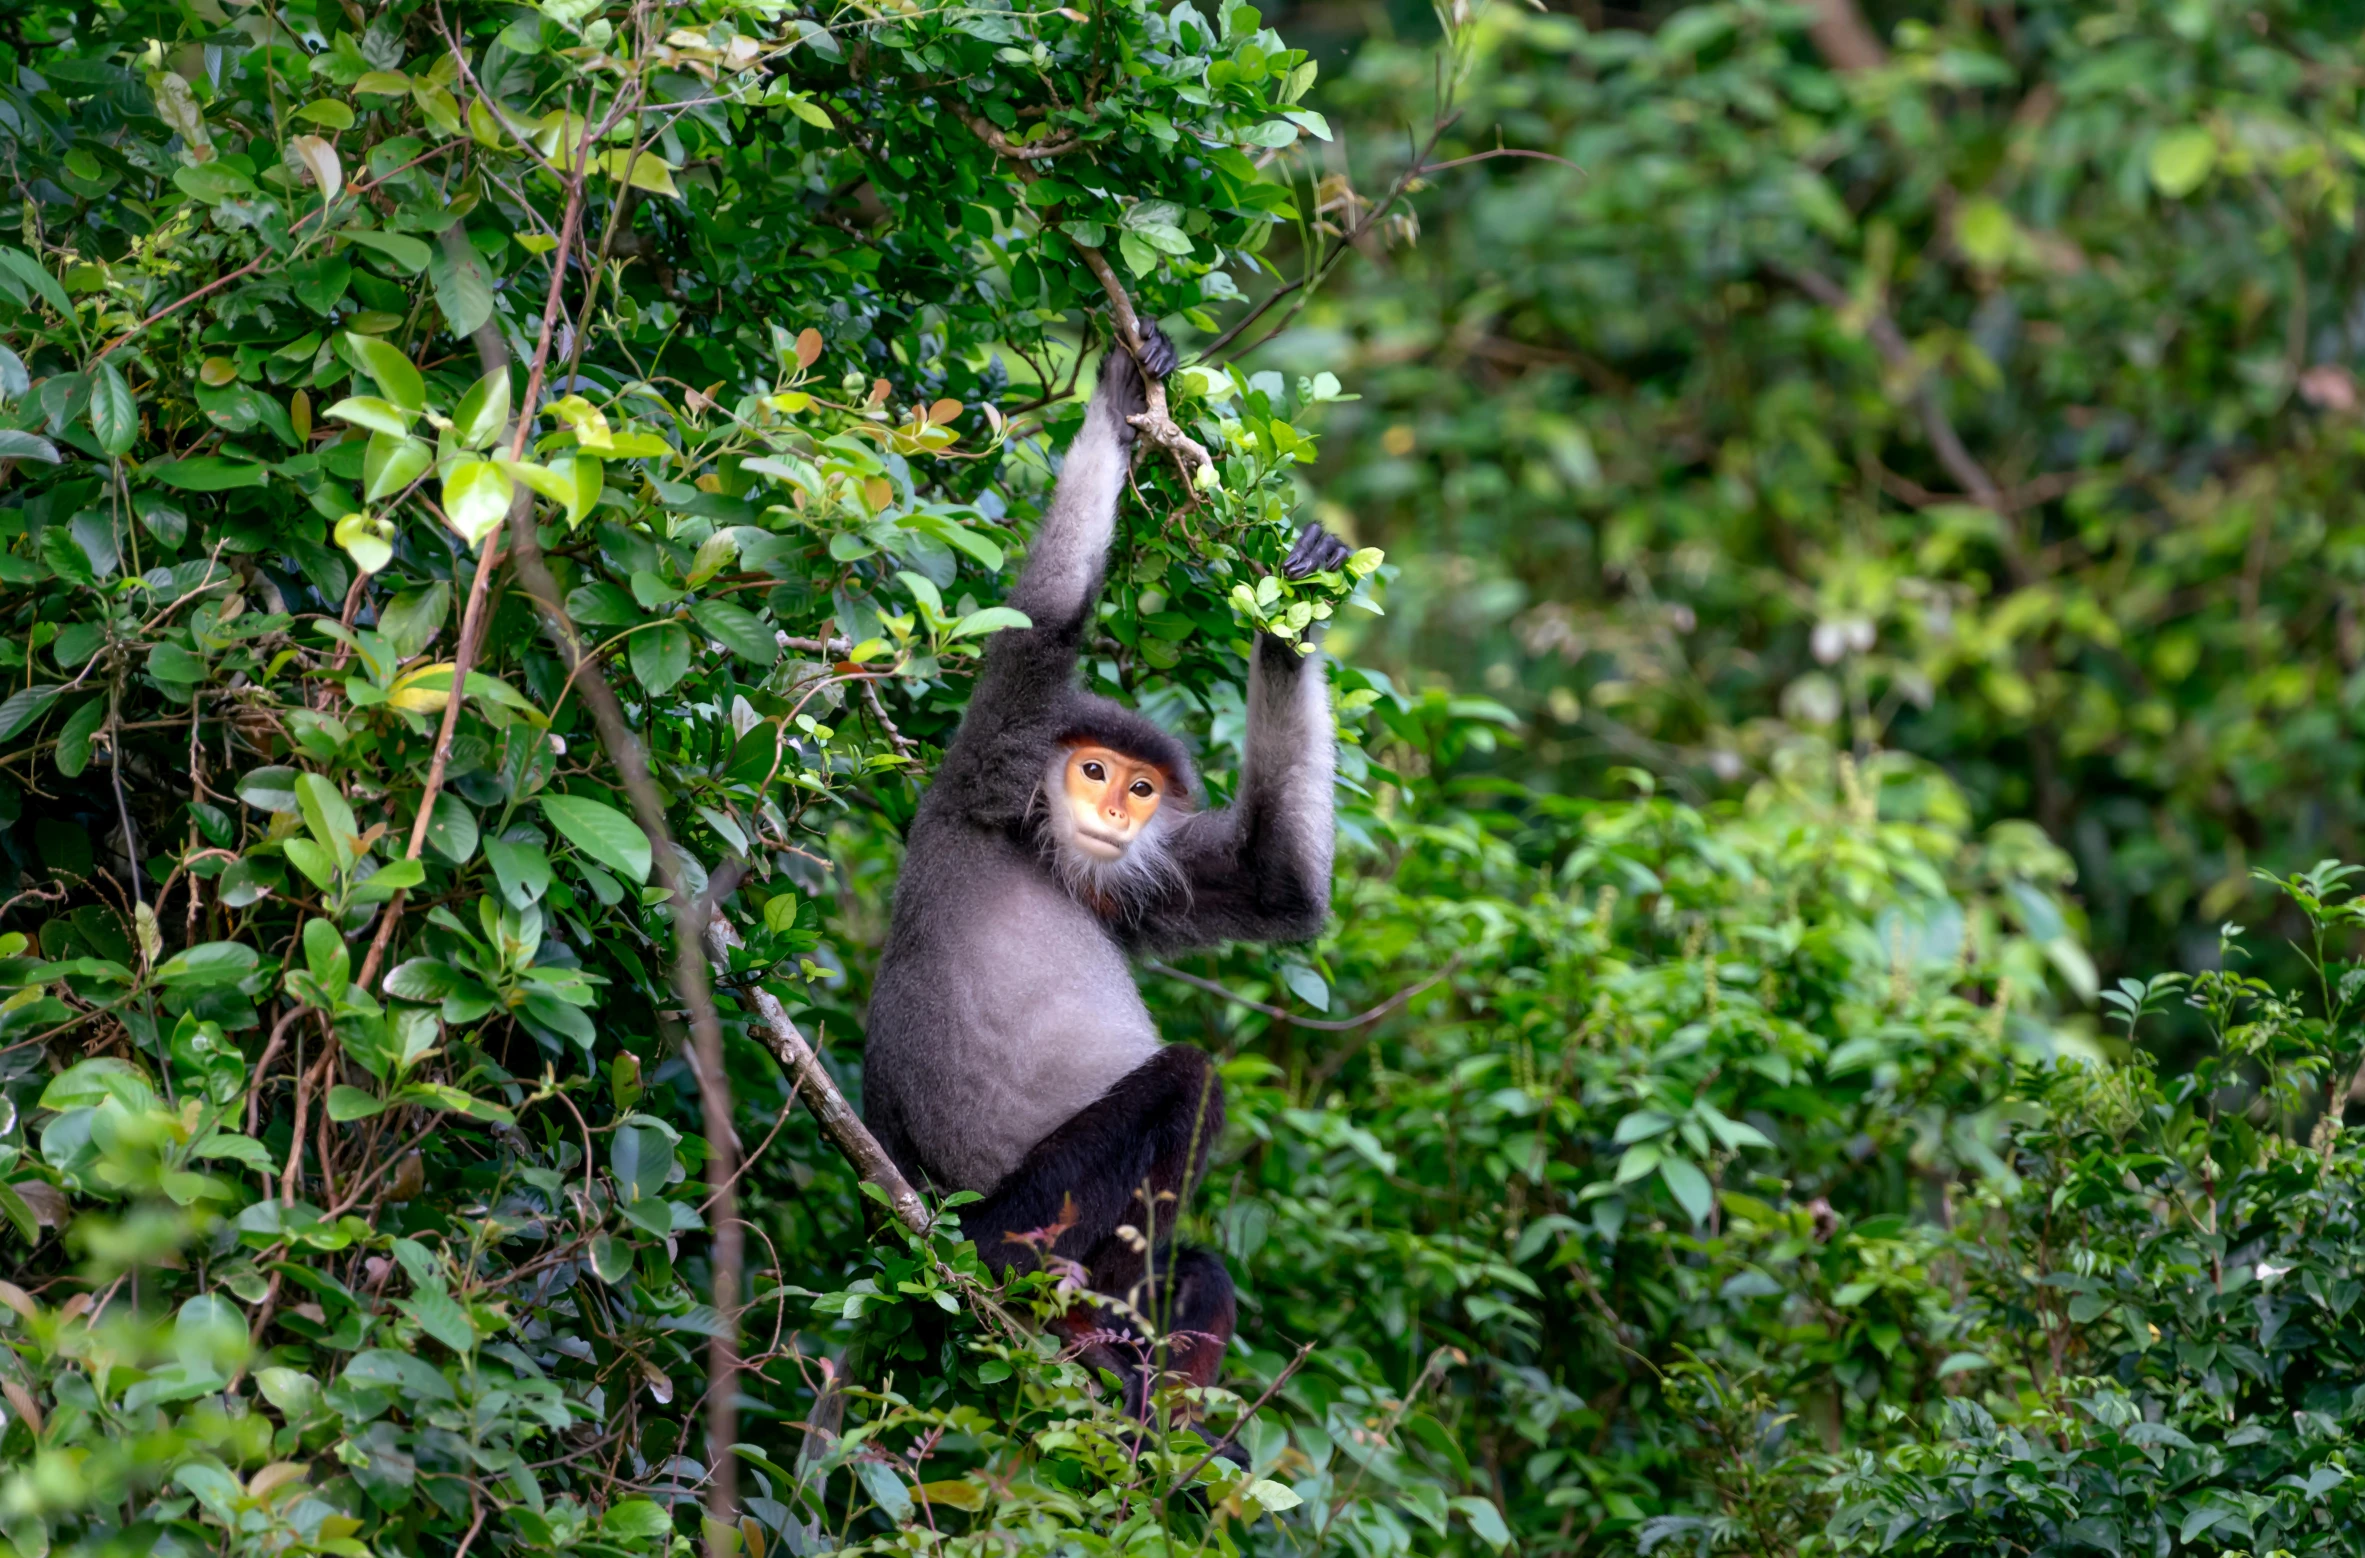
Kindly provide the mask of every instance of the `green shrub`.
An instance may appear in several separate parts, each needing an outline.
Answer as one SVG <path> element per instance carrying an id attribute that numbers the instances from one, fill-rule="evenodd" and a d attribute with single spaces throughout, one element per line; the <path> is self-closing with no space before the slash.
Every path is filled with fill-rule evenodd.
<path id="1" fill-rule="evenodd" d="M 2357 1022 L 2365 969 L 2346 954 L 2365 915 L 2348 885 L 2360 869 L 2328 863 L 2278 884 L 2312 927 L 2316 989 L 2286 992 L 2238 971 L 2248 952 L 2238 927 L 2227 927 L 2221 970 L 2127 982 L 2111 995 L 2131 1037 L 2142 1019 L 2179 1000 L 2204 1016 L 2215 1047 L 2189 1074 L 2163 1079 L 2142 1063 L 2064 1067 L 2017 1077 L 2009 1173 L 1990 1180 L 1947 1249 L 1976 1361 L 1973 1389 L 1924 1420 L 1924 1438 L 1879 1457 L 1864 1453 L 1838 1482 L 1843 1505 L 1833 1531 L 1870 1551 L 1925 1554 L 2102 1552 L 2338 1555 L 2365 1550 L 2352 1447 L 2365 1402 L 2365 1348 L 2358 1333 L 2359 1259 L 2365 1248 L 2365 1151 L 2323 1099 L 2349 1096 L 2364 1059 Z"/>

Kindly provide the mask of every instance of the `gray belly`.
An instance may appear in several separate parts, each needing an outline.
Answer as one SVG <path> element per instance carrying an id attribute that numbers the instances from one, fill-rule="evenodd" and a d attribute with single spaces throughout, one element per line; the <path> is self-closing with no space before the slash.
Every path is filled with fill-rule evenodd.
<path id="1" fill-rule="evenodd" d="M 957 916 L 930 925 L 922 945 L 903 949 L 884 967 L 872 1024 L 868 1086 L 891 1086 L 911 1137 L 937 1173 L 962 1189 L 989 1190 L 1039 1141 L 1156 1053 L 1160 1042 L 1123 953 L 1099 922 L 1031 862 L 1013 862 Z M 936 1020 L 922 1023 L 909 990 L 888 988 L 930 966 L 928 1000 Z"/>

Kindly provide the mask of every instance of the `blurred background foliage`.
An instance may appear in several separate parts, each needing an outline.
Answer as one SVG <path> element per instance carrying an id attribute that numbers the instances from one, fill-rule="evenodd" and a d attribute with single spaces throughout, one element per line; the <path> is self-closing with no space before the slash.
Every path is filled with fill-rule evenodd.
<path id="1" fill-rule="evenodd" d="M 2361 71 L 2354 19 L 2338 6 L 2098 3 L 1234 8 L 401 3 L 140 0 L 0 16 L 0 132 L 21 217 L 0 241 L 0 852 L 0 1555 L 552 1552 L 1974 1554 L 2365 1553 L 2350 1449 L 2365 1420 L 2365 1156 L 2340 1118 L 2365 1058 L 2349 873 L 2307 863 L 2353 847 L 2352 245 Z M 1146 1436 L 1030 1322 L 1055 1296 L 991 1289 L 955 1225 L 899 1226 L 800 1104 L 752 995 L 776 998 L 858 1101 L 862 1012 L 908 819 L 1054 471 L 1112 301 L 1086 250 L 1197 359 L 1171 388 L 1221 487 L 1143 462 L 1087 674 L 1183 733 L 1219 796 L 1237 781 L 1247 635 L 1329 611 L 1341 745 L 1338 916 L 1310 947 L 1223 949 L 1140 970 L 1162 1031 L 1221 1057 L 1233 1120 L 1189 1230 L 1231 1260 L 1244 1317 L 1222 1389 Z M 718 1314 L 707 1129 L 652 843 L 495 533 L 520 485 L 525 519 L 652 760 L 688 892 L 741 860 L 721 989 L 748 1308 Z M 1243 593 L 1308 515 L 1389 553 L 1363 587 Z M 735 1445 L 707 1441 L 709 1337 L 738 1332 Z M 722 1455 L 738 1472 L 737 1521 L 701 1524 Z M 540 416 L 503 465 L 506 404 Z"/>
<path id="2" fill-rule="evenodd" d="M 1979 819 L 2030 818 L 2070 852 L 2106 974 L 2206 957 L 2220 920 L 2267 912 L 2248 869 L 2355 850 L 2360 808 L 2360 535 L 2356 502 L 2360 128 L 2354 8 L 2310 3 L 1869 4 L 1490 7 L 1458 36 L 1472 70 L 1436 162 L 1506 144 L 1568 161 L 1498 160 L 1433 176 L 1402 225 L 1367 236 L 1368 262 L 1309 309 L 1274 352 L 1348 364 L 1363 401 L 1334 415 L 1316 486 L 1405 569 L 1371 658 L 1483 688 L 1518 712 L 1532 734 L 1499 767 L 1553 791 L 1597 792 L 1605 763 L 1640 763 L 1707 794 L 1747 780 L 1792 731 L 1921 753 L 1959 779 Z M 1307 8 L 1308 45 L 1345 56 L 1322 100 L 1340 121 L 1347 165 L 1395 168 L 1434 77 L 1434 23 L 1409 11 Z"/>

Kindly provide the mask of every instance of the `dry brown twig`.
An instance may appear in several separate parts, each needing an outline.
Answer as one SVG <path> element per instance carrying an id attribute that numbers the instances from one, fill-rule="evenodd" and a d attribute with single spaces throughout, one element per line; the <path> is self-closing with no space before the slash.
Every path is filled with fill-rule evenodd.
<path id="1" fill-rule="evenodd" d="M 1187 490 L 1195 498 L 1205 471 L 1211 477 L 1215 467 L 1207 449 L 1184 431 L 1171 415 L 1165 383 L 1144 372 L 1146 408 L 1128 419 L 1147 444 L 1173 457 Z M 1144 342 L 1140 320 L 1129 294 L 1100 249 L 1077 242 L 1076 247 L 1108 298 L 1117 342 L 1138 362 L 1142 362 Z M 1037 161 L 1080 148 L 1081 141 L 1073 136 L 1026 146 L 1010 142 L 1000 130 L 978 115 L 962 116 L 974 133 L 998 154 L 1021 164 L 1024 178 L 1033 179 Z"/>

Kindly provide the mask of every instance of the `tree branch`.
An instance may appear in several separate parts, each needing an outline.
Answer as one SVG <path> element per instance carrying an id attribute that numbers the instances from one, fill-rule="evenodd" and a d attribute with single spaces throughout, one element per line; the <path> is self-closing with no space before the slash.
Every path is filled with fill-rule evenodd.
<path id="1" fill-rule="evenodd" d="M 1864 319 L 1865 334 L 1890 371 L 1909 376 L 1913 385 L 1911 398 L 1934 454 L 1976 504 L 1993 511 L 2001 521 L 2001 551 L 2016 584 L 2028 582 L 2030 569 L 2009 519 L 2014 507 L 2000 486 L 1964 445 L 1938 397 L 1935 379 L 1916 359 L 1909 342 L 1886 309 L 1874 307 Z M 1819 273 L 1796 266 L 1784 266 L 1781 274 L 1816 302 L 1837 312 L 1848 308 L 1853 300 L 1840 284 Z"/>
<path id="2" fill-rule="evenodd" d="M 1859 10 L 1854 0 L 1807 0 L 1814 17 L 1807 30 L 1819 53 L 1834 70 L 1847 74 L 1887 64 L 1888 53 Z"/>
<path id="3" fill-rule="evenodd" d="M 1181 429 L 1171 416 L 1164 382 L 1145 373 L 1146 410 L 1128 418 L 1148 443 L 1173 457 L 1189 490 L 1196 490 L 1201 470 L 1212 471 L 1212 461 L 1206 449 Z M 1110 299 L 1112 319 L 1119 344 L 1140 362 L 1142 350 L 1141 324 L 1128 294 L 1101 250 L 1078 243 L 1076 248 Z"/>
<path id="4" fill-rule="evenodd" d="M 830 1139 L 864 1179 L 880 1187 L 899 1222 L 915 1233 L 927 1233 L 933 1221 L 923 1201 L 853 1109 L 776 998 L 757 984 L 737 991 L 742 1002 L 753 1014 L 755 1025 Z M 718 911 L 712 911 L 705 937 L 707 955 L 719 969 L 728 969 L 730 950 L 742 944 L 735 926 Z"/>
<path id="5" fill-rule="evenodd" d="M 709 1474 L 707 1508 L 710 1532 L 736 1529 L 737 1355 L 738 1306 L 744 1261 L 744 1231 L 735 1211 L 736 1147 L 733 1104 L 724 1059 L 720 1026 L 697 929 L 709 912 L 704 893 L 691 895 L 682 879 L 662 800 L 649 771 L 645 754 L 604 674 L 586 653 L 541 548 L 530 488 L 517 484 L 508 516 L 510 551 L 517 579 L 542 616 L 546 634 L 580 688 L 601 744 L 651 845 L 652 875 L 669 896 L 675 943 L 674 989 L 687 1009 L 707 1147 L 705 1173 L 714 1190 L 710 1217 L 713 1304 L 720 1321 L 709 1341 L 706 1404 Z M 579 235 L 584 179 L 580 171 L 569 176 L 569 198 L 533 362 L 511 440 L 512 458 L 523 450 L 548 356 L 569 254 Z M 474 335 L 480 362 L 487 373 L 508 368 L 508 352 L 496 324 L 489 320 Z M 466 241 L 457 224 L 443 234 L 448 249 Z M 572 166 L 583 167 L 586 148 L 578 146 Z M 721 1538 L 709 1542 L 710 1558 Z"/>
<path id="6" fill-rule="evenodd" d="M 1202 471 L 1213 472 L 1213 462 L 1206 449 L 1182 430 L 1170 413 L 1164 381 L 1144 373 L 1146 409 L 1128 419 L 1148 443 L 1173 457 L 1189 492 L 1196 493 Z M 1077 242 L 1077 250 L 1108 296 L 1118 343 L 1140 362 L 1143 348 L 1140 321 L 1127 291 L 1100 249 Z M 998 154 L 1021 163 L 1021 176 L 1031 182 L 1038 172 L 1032 163 L 1077 148 L 1082 142 L 1073 136 L 1028 147 L 1016 144 L 982 116 L 964 113 L 961 117 L 975 135 Z"/>

